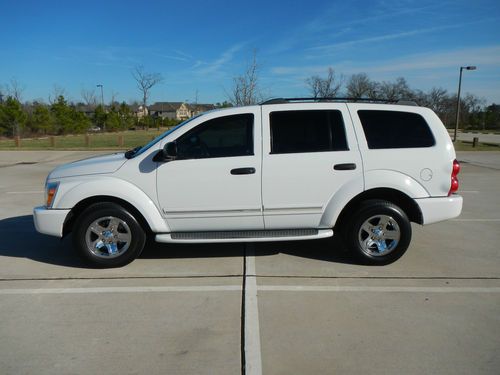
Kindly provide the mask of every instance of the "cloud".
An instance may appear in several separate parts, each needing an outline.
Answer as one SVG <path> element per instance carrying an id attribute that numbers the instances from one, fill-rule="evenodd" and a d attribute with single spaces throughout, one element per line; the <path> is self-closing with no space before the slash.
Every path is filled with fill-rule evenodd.
<path id="1" fill-rule="evenodd" d="M 449 68 L 457 68 L 461 65 L 493 66 L 500 67 L 500 45 L 495 46 L 466 48 L 462 49 L 442 52 L 437 52 L 413 55 L 408 56 L 383 62 L 379 62 L 378 66 L 372 64 L 364 67 L 363 71 L 368 73 L 373 72 L 397 72 L 427 70 Z"/>
<path id="2" fill-rule="evenodd" d="M 234 58 L 234 55 L 244 47 L 245 43 L 241 43 L 234 45 L 228 49 L 223 52 L 217 59 L 211 62 L 207 63 L 208 62 L 197 61 L 194 68 L 195 68 L 197 73 L 205 75 L 212 74 L 219 72 L 219 70 Z"/>
<path id="3" fill-rule="evenodd" d="M 500 45 L 475 47 L 447 51 L 408 55 L 404 57 L 388 60 L 383 60 L 375 61 L 371 60 L 369 64 L 358 63 L 351 61 L 346 61 L 335 64 L 325 65 L 319 65 L 275 66 L 270 69 L 273 74 L 280 76 L 300 76 L 307 77 L 314 74 L 320 74 L 326 72 L 329 66 L 333 66 L 338 73 L 350 74 L 362 72 L 369 73 L 377 73 L 392 72 L 400 74 L 411 71 L 434 70 L 440 69 L 455 68 L 468 65 L 489 66 L 500 67 Z"/>
<path id="4" fill-rule="evenodd" d="M 447 26 L 433 27 L 425 29 L 418 29 L 402 32 L 388 34 L 372 37 L 370 37 L 353 40 L 314 47 L 309 49 L 311 51 L 332 52 L 339 48 L 350 47 L 355 45 L 362 44 L 378 42 L 397 39 L 421 34 L 430 33 L 437 31 L 441 31 L 454 28 L 461 27 L 461 25 L 451 25 Z"/>

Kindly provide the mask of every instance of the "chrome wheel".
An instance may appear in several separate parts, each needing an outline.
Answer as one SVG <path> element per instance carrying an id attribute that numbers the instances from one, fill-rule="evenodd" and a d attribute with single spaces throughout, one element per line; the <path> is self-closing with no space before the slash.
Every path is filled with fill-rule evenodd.
<path id="1" fill-rule="evenodd" d="M 401 234 L 400 227 L 396 221 L 392 216 L 384 215 L 375 215 L 366 220 L 361 226 L 358 235 L 358 239 L 361 250 L 367 255 L 376 257 L 379 256 L 384 256 L 392 252 L 397 246 L 400 240 Z"/>
<path id="2" fill-rule="evenodd" d="M 114 258 L 119 256 L 126 252 L 131 244 L 132 238 L 131 231 L 128 224 L 123 220 L 119 218 L 111 216 L 106 216 L 93 221 L 88 227 L 85 236 L 86 245 L 89 251 L 96 256 L 102 258 Z"/>

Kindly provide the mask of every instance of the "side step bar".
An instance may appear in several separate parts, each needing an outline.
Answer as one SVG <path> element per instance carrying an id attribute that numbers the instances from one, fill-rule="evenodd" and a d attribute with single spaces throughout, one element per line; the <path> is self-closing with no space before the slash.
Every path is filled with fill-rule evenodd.
<path id="1" fill-rule="evenodd" d="M 268 230 L 246 231 L 225 231 L 203 232 L 177 232 L 161 234 L 157 234 L 155 238 L 156 242 L 169 243 L 209 243 L 232 242 L 257 242 L 280 241 L 302 240 L 326 238 L 333 236 L 333 229 L 287 229 L 285 230 Z"/>

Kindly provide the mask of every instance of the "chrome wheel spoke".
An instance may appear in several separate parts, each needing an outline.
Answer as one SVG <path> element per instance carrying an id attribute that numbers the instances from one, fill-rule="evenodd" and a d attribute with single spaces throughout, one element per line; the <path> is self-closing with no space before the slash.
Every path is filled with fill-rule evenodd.
<path id="1" fill-rule="evenodd" d="M 387 245 L 385 241 L 383 240 L 379 240 L 375 242 L 376 245 L 379 253 L 383 253 L 387 251 Z"/>
<path id="2" fill-rule="evenodd" d="M 118 250 L 116 243 L 109 243 L 107 244 L 106 245 L 106 249 L 107 247 L 108 254 L 112 255 L 116 253 Z"/>
<path id="3" fill-rule="evenodd" d="M 102 226 L 97 222 L 97 221 L 92 224 L 91 225 L 89 229 L 94 233 L 98 235 L 99 235 L 107 229 Z"/>
<path id="4" fill-rule="evenodd" d="M 399 242 L 401 234 L 398 223 L 389 215 L 374 215 L 363 222 L 359 228 L 358 235 L 359 246 L 364 253 L 369 256 L 385 256 L 394 250 L 397 246 Z"/>
<path id="5" fill-rule="evenodd" d="M 389 224 L 390 224 L 391 220 L 391 218 L 387 216 L 381 216 L 379 222 L 378 221 L 378 226 L 382 228 L 382 229 L 386 229 Z"/>
<path id="6" fill-rule="evenodd" d="M 129 241 L 130 243 L 131 237 L 130 233 L 124 233 L 118 232 L 116 235 L 116 241 L 119 242 L 128 243 Z"/>
<path id="7" fill-rule="evenodd" d="M 385 239 L 392 240 L 399 240 L 400 235 L 399 232 L 392 230 L 388 231 L 385 231 L 384 236 Z"/>
<path id="8" fill-rule="evenodd" d="M 106 217 L 101 217 L 90 224 L 86 232 L 85 239 L 88 250 L 94 255 L 101 258 L 112 258 L 120 256 L 129 249 L 132 239 L 132 234 L 127 222 L 117 217 L 108 216 Z"/>
<path id="9" fill-rule="evenodd" d="M 362 226 L 361 229 L 368 233 L 369 234 L 371 234 L 372 233 L 373 225 L 372 226 L 369 222 L 365 222 Z"/>
<path id="10" fill-rule="evenodd" d="M 96 249 L 100 250 L 104 246 L 104 242 L 99 238 L 93 242 L 92 245 L 93 248 Z"/>
<path id="11" fill-rule="evenodd" d="M 114 229 L 115 231 L 117 230 L 119 225 L 121 224 L 121 220 L 120 220 L 116 218 L 111 218 L 108 225 L 108 229 Z"/>
<path id="12" fill-rule="evenodd" d="M 373 241 L 371 237 L 367 237 L 363 242 L 362 245 L 363 249 L 368 249 L 373 245 Z"/>

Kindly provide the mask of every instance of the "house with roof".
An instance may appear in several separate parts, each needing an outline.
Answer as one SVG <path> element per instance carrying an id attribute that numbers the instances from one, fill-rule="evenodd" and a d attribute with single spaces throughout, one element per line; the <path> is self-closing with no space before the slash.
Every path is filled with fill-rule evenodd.
<path id="1" fill-rule="evenodd" d="M 190 104 L 182 102 L 156 102 L 148 107 L 149 114 L 155 117 L 160 117 L 163 119 L 168 119 L 185 120 L 194 116 L 200 113 L 205 112 L 209 110 L 215 109 L 215 106 L 211 104 Z"/>

